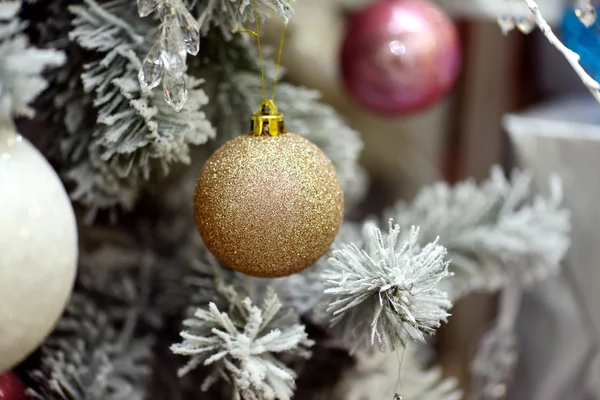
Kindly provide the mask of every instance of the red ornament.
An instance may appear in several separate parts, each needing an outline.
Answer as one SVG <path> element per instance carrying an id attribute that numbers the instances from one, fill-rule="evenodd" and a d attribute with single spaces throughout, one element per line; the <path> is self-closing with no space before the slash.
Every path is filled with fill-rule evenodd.
<path id="1" fill-rule="evenodd" d="M 0 400 L 26 400 L 25 387 L 17 374 L 11 371 L 8 371 L 0 374 Z"/>
<path id="2" fill-rule="evenodd" d="M 425 0 L 383 0 L 369 6 L 352 17 L 343 46 L 341 58 L 341 66 L 343 78 L 349 91 L 356 100 L 365 106 L 379 113 L 391 115 L 400 115 L 424 108 L 442 97 L 449 92 L 458 76 L 461 63 L 460 44 L 457 31 L 451 19 L 437 6 Z"/>

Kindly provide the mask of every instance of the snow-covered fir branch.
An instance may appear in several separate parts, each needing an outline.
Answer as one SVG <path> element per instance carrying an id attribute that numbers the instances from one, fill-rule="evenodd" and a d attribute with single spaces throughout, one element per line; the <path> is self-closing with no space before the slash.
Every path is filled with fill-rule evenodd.
<path id="1" fill-rule="evenodd" d="M 178 244 L 177 253 L 170 262 L 157 270 L 159 286 L 155 301 L 158 308 L 164 315 L 178 316 L 185 315 L 192 316 L 198 307 L 206 307 L 210 302 L 214 302 L 218 307 L 228 307 L 229 299 L 222 294 L 222 285 L 216 285 L 215 280 L 220 281 L 224 280 L 239 287 L 238 276 L 235 272 L 221 267 L 217 260 L 208 250 L 194 227 L 187 238 Z"/>
<path id="2" fill-rule="evenodd" d="M 356 348 L 377 345 L 383 350 L 394 349 L 398 343 L 404 344 L 407 338 L 424 342 L 424 334 L 432 334 L 449 315 L 447 311 L 452 305 L 446 293 L 437 289 L 440 282 L 452 275 L 448 270 L 445 248 L 437 243 L 437 239 L 422 247 L 419 244 L 419 229 L 413 226 L 407 239 L 401 240 L 399 226 L 390 221 L 389 233 L 385 236 L 373 222 L 367 222 L 364 227 L 364 247 L 360 248 L 354 243 L 346 245 L 334 251 L 329 261 L 330 267 L 321 274 L 326 286 L 325 293 L 331 295 L 332 299 L 327 310 L 332 315 L 331 324 L 346 343 Z"/>
<path id="3" fill-rule="evenodd" d="M 218 379 L 223 378 L 230 382 L 235 399 L 254 400 L 265 400 L 270 399 L 289 400 L 293 396 L 296 374 L 277 358 L 277 354 L 283 352 L 303 357 L 309 357 L 309 349 L 313 343 L 307 336 L 304 326 L 285 318 L 288 314 L 282 310 L 282 305 L 275 293 L 271 290 L 264 299 L 261 307 L 254 305 L 249 297 L 243 297 L 231 286 L 227 286 L 221 281 L 217 279 L 216 284 L 221 295 L 227 300 L 228 304 L 221 310 L 212 302 L 206 307 L 197 309 L 193 317 L 184 321 L 185 330 L 181 332 L 182 342 L 170 346 L 174 353 L 191 357 L 186 366 L 180 369 L 179 374 L 184 375 L 202 365 L 210 367 L 212 371 L 203 384 L 203 389 L 207 389 Z"/>
<path id="4" fill-rule="evenodd" d="M 211 27 L 217 27 L 226 38 L 231 38 L 234 31 L 247 22 L 254 22 L 254 0 L 231 0 L 227 1 L 215 0 L 204 0 L 195 2 L 199 22 L 202 35 L 206 35 Z M 270 14 L 279 15 L 287 23 L 293 15 L 293 9 L 289 3 L 291 1 L 281 0 L 257 0 L 259 14 L 263 16 Z"/>
<path id="5" fill-rule="evenodd" d="M 530 283 L 557 272 L 561 261 L 570 245 L 570 213 L 562 204 L 562 187 L 558 177 L 554 176 L 549 181 L 550 190 L 548 194 L 536 193 L 530 173 L 515 170 L 509 181 L 499 167 L 493 167 L 490 178 L 478 185 L 474 180 L 468 180 L 453 187 L 443 182 L 424 188 L 411 203 L 400 202 L 385 214 L 385 218 L 393 218 L 404 229 L 418 223 L 421 229 L 420 242 L 427 243 L 439 236 L 439 243 L 447 248 L 451 262 L 450 269 L 456 275 L 442 285 L 454 298 L 472 290 L 496 290 L 504 285 L 511 273 L 517 270 L 524 284 Z"/>
<path id="6" fill-rule="evenodd" d="M 481 341 L 476 355 L 474 358 L 471 368 L 473 376 L 472 393 L 472 398 L 484 400 L 497 398 L 499 393 L 505 393 L 512 378 L 515 370 L 518 358 L 518 347 L 516 335 L 514 331 L 507 331 L 495 327 L 486 333 Z"/>
<path id="7" fill-rule="evenodd" d="M 189 97 L 181 113 L 177 113 L 164 102 L 161 94 L 141 92 L 137 76 L 141 65 L 140 59 L 148 51 L 147 46 L 156 31 L 137 17 L 135 3 L 123 0 L 100 4 L 92 0 L 85 0 L 84 4 L 69 7 L 74 16 L 73 29 L 68 36 L 80 46 L 94 54 L 94 61 L 85 65 L 85 70 L 81 77 L 85 91 L 94 95 L 93 105 L 97 112 L 96 123 L 92 128 L 86 156 L 66 174 L 77 185 L 71 196 L 93 210 L 120 205 L 130 209 L 142 187 L 151 178 L 166 174 L 172 164 L 190 162 L 190 146 L 202 144 L 215 136 L 214 130 L 201 109 L 209 100 L 200 86 L 203 81 L 187 76 Z"/>
<path id="8" fill-rule="evenodd" d="M 146 380 L 150 374 L 151 340 L 141 337 L 134 337 L 129 332 L 118 329 L 113 316 L 104 309 L 100 309 L 91 299 L 80 294 L 75 294 L 72 298 L 65 315 L 59 323 L 55 331 L 43 346 L 41 352 L 41 362 L 39 368 L 30 372 L 30 376 L 36 384 L 35 388 L 28 389 L 28 395 L 38 400 L 142 400 L 146 397 L 145 392 Z"/>
<path id="9" fill-rule="evenodd" d="M 366 350 L 357 352 L 355 355 L 357 362 L 351 369 L 345 372 L 342 378 L 333 392 L 317 400 L 392 400 L 397 393 L 407 400 L 462 400 L 463 396 L 457 379 L 445 377 L 440 366 L 436 365 L 427 367 L 419 351 L 419 347 L 412 343 L 407 345 L 405 349 L 399 349 L 395 352 L 383 353 Z"/>
<path id="10" fill-rule="evenodd" d="M 173 260 L 166 260 L 155 252 L 150 243 L 141 242 L 132 237 L 136 232 L 98 227 L 79 231 L 82 239 L 88 243 L 95 243 L 95 246 L 82 246 L 80 250 L 79 264 L 77 280 L 78 286 L 92 296 L 102 299 L 103 303 L 110 304 L 111 312 L 114 319 L 119 316 L 123 319 L 134 313 L 148 325 L 154 327 L 160 327 L 163 318 L 154 298 L 157 288 L 163 282 L 157 280 L 160 271 L 173 267 Z"/>
<path id="11" fill-rule="evenodd" d="M 26 24 L 19 19 L 18 14 L 22 4 L 20 0 L 0 2 L 0 119 L 23 116 L 31 117 L 35 114 L 34 109 L 29 106 L 33 101 L 48 85 L 42 74 L 47 68 L 61 66 L 65 61 L 65 54 L 59 51 L 48 49 L 40 49 L 30 46 L 28 38 L 23 32 Z"/>

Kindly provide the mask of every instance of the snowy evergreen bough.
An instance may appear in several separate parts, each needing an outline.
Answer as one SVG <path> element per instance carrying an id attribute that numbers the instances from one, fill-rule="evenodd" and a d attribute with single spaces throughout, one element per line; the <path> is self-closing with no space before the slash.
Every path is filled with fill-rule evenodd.
<path id="1" fill-rule="evenodd" d="M 258 400 L 263 399 L 291 399 L 295 386 L 294 380 L 296 376 L 294 372 L 277 359 L 277 353 L 287 352 L 304 357 L 311 355 L 308 349 L 313 343 L 307 336 L 303 325 L 295 323 L 282 323 L 281 319 L 285 316 L 280 302 L 276 294 L 272 291 L 267 294 L 260 308 L 253 304 L 249 296 L 242 299 L 232 286 L 226 286 L 221 282 L 217 282 L 220 293 L 229 301 L 227 313 L 221 310 L 212 301 L 206 309 L 198 308 L 193 317 L 184 321 L 185 330 L 181 332 L 182 342 L 170 347 L 174 353 L 189 356 L 190 360 L 185 367 L 180 369 L 179 375 L 184 375 L 200 365 L 209 366 L 214 368 L 202 385 L 206 389 L 222 376 L 233 385 L 234 399 Z"/>
<path id="2" fill-rule="evenodd" d="M 34 117 L 35 111 L 30 105 L 39 94 L 47 88 L 48 84 L 42 73 L 48 68 L 62 66 L 66 59 L 65 54 L 59 51 L 48 49 L 41 49 L 30 46 L 28 38 L 23 32 L 27 24 L 18 18 L 18 14 L 21 8 L 21 1 L 5 1 L 0 3 L 0 119 L 23 116 L 28 117 Z"/>
<path id="3" fill-rule="evenodd" d="M 401 394 L 404 399 L 433 400 L 460 400 L 464 398 L 457 379 L 444 377 L 440 365 L 427 366 L 427 364 L 419 354 L 423 349 L 411 342 L 405 348 L 392 352 L 383 353 L 368 351 L 360 351 L 356 353 L 357 364 L 345 373 L 337 388 L 332 392 L 316 398 L 318 400 L 370 400 L 393 399 L 395 394 Z M 400 375 L 401 381 L 397 382 Z"/>
<path id="4" fill-rule="evenodd" d="M 138 72 L 141 66 L 141 59 L 145 54 L 148 36 L 155 32 L 155 28 L 137 17 L 135 3 L 124 0 L 117 0 L 103 5 L 91 0 L 85 0 L 83 5 L 70 6 L 70 10 L 75 16 L 69 37 L 83 48 L 99 55 L 101 59 L 85 65 L 85 72 L 81 75 L 84 91 L 94 95 L 93 105 L 97 112 L 96 124 L 87 147 L 88 157 L 66 174 L 76 182 L 76 189 L 72 194 L 73 198 L 90 207 L 93 213 L 96 209 L 119 205 L 129 208 L 133 207 L 141 189 L 150 178 L 166 174 L 173 163 L 190 163 L 189 146 L 202 144 L 215 137 L 215 131 L 200 109 L 208 102 L 208 98 L 200 86 L 203 81 L 187 77 L 189 95 L 182 112 L 178 113 L 171 109 L 156 92 L 142 93 L 138 80 Z"/>
<path id="5" fill-rule="evenodd" d="M 556 273 L 570 244 L 570 215 L 568 210 L 562 206 L 562 188 L 560 180 L 556 177 L 549 179 L 549 194 L 535 193 L 531 173 L 515 171 L 509 181 L 499 167 L 493 167 L 489 179 L 479 184 L 470 179 L 453 187 L 444 182 L 422 189 L 412 203 L 400 202 L 385 214 L 386 218 L 392 218 L 403 228 L 417 223 L 420 227 L 420 241 L 425 244 L 439 236 L 439 243 L 447 248 L 451 262 L 450 269 L 456 275 L 445 284 L 453 299 L 474 290 L 496 290 L 502 287 L 514 269 L 518 271 L 524 283 L 532 283 Z"/>
<path id="6" fill-rule="evenodd" d="M 198 1 L 196 4 L 198 18 L 201 28 L 201 34 L 206 35 L 211 27 L 217 27 L 225 37 L 230 38 L 239 26 L 243 26 L 245 22 L 254 20 L 253 0 L 232 0 L 228 1 L 210 0 Z M 258 0 L 257 3 L 261 17 L 269 14 L 278 15 L 283 18 L 285 23 L 288 23 L 293 14 L 293 9 L 288 1 L 282 0 Z"/>
<path id="7" fill-rule="evenodd" d="M 437 286 L 443 280 L 452 275 L 448 270 L 448 263 L 445 259 L 446 249 L 434 241 L 422 247 L 418 244 L 419 229 L 412 226 L 408 240 L 400 240 L 400 227 L 390 220 L 389 232 L 385 237 L 376 225 L 369 223 L 365 224 L 365 248 L 359 248 L 353 243 L 334 251 L 330 260 L 330 268 L 324 271 L 322 278 L 326 283 L 326 293 L 333 297 L 327 310 L 332 314 L 331 325 L 341 330 L 345 342 L 353 343 L 355 347 L 377 345 L 383 350 L 394 349 L 398 343 L 404 344 L 407 338 L 424 342 L 424 334 L 432 334 L 449 315 L 447 311 L 452 305 L 446 293 L 439 290 Z"/>
<path id="8" fill-rule="evenodd" d="M 33 398 L 44 400 L 73 400 L 77 399 L 104 400 L 143 400 L 145 396 L 145 385 L 151 371 L 150 366 L 152 338 L 131 336 L 131 332 L 120 330 L 115 316 L 98 307 L 91 299 L 82 294 L 75 294 L 71 300 L 65 316 L 60 322 L 52 336 L 42 348 L 40 368 L 30 372 L 31 378 L 37 383 L 37 387 L 28 390 L 28 394 Z"/>

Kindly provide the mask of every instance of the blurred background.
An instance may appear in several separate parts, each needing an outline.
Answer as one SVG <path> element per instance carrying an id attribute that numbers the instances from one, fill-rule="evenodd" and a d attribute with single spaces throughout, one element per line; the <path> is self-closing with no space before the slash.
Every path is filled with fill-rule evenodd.
<path id="1" fill-rule="evenodd" d="M 366 203 L 360 208 L 360 214 L 376 213 L 399 198 L 411 199 L 422 186 L 438 180 L 453 182 L 470 177 L 480 180 L 488 176 L 491 165 L 500 164 L 508 170 L 521 164 L 534 170 L 542 181 L 554 169 L 582 156 L 575 151 L 567 159 L 557 152 L 552 160 L 539 151 L 520 154 L 517 141 L 511 141 L 509 130 L 519 131 L 530 122 L 530 110 L 550 110 L 544 118 L 566 122 L 565 134 L 586 126 L 600 137 L 594 121 L 600 113 L 598 105 L 564 58 L 548 41 L 538 29 L 527 35 L 515 29 L 504 36 L 497 22 L 499 0 L 441 0 L 436 3 L 452 18 L 460 38 L 462 64 L 458 80 L 449 94 L 426 108 L 400 116 L 380 115 L 357 102 L 348 92 L 341 75 L 341 52 L 352 15 L 376 2 L 368 0 L 297 0 L 295 7 L 295 15 L 287 30 L 282 62 L 289 81 L 320 90 L 325 101 L 333 105 L 362 136 L 365 142 L 362 163 L 370 173 L 370 194 Z M 518 375 L 525 384 L 515 384 L 507 398 L 545 400 L 591 398 L 582 387 L 567 387 L 559 377 L 591 369 L 596 337 L 589 333 L 600 317 L 591 322 L 589 313 L 568 324 L 563 319 L 594 306 L 594 292 L 600 292 L 597 284 L 583 288 L 575 285 L 600 281 L 592 258 L 583 251 L 578 260 L 581 275 L 575 278 L 561 277 L 543 284 L 524 299 L 519 324 L 520 343 L 533 346 L 519 359 Z M 472 381 L 471 364 L 483 334 L 489 329 L 496 316 L 499 298 L 485 294 L 474 294 L 455 305 L 450 323 L 442 328 L 435 339 L 446 374 L 459 377 L 468 394 Z M 538 1 L 542 13 L 560 35 L 560 23 L 567 4 L 557 0 Z M 596 247 L 598 236 L 576 229 L 573 238 L 588 237 L 585 249 Z M 280 27 L 272 21 L 267 30 L 271 46 L 278 46 Z M 527 134 L 545 136 L 544 128 L 535 125 Z M 589 184 L 595 182 L 597 174 L 593 171 L 583 172 Z M 555 106 L 556 102 L 573 100 L 582 104 L 573 106 Z M 548 306 L 547 291 L 561 306 Z M 577 114 L 586 121 L 566 121 Z M 563 348 L 573 362 L 568 361 L 557 347 Z M 572 111 L 587 107 L 583 116 Z M 600 158 L 600 153 L 593 151 L 591 158 Z M 588 298 L 578 299 L 583 292 L 589 294 Z M 540 157 L 546 159 L 543 166 L 538 162 Z M 563 332 L 560 327 L 566 324 L 570 327 Z M 577 201 L 566 196 L 570 205 Z M 536 373 L 547 378 L 537 380 Z M 576 176 L 581 171 L 568 171 Z M 566 285 L 561 279 L 571 280 Z M 554 354 L 554 359 L 543 355 Z"/>

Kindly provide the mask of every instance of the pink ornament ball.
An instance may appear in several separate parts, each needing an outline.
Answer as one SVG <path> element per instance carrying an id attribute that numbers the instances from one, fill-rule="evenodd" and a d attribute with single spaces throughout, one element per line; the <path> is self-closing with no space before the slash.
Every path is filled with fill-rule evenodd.
<path id="1" fill-rule="evenodd" d="M 17 374 L 11 371 L 0 373 L 0 399 L 5 400 L 26 400 L 25 389 L 24 385 Z"/>
<path id="2" fill-rule="evenodd" d="M 392 116 L 403 115 L 425 108 L 446 95 L 452 88 L 459 75 L 461 60 L 460 42 L 457 31 L 451 19 L 437 6 L 425 0 L 381 0 L 357 13 L 351 18 L 343 45 L 341 57 L 341 72 L 347 89 L 356 101 L 375 112 Z"/>

